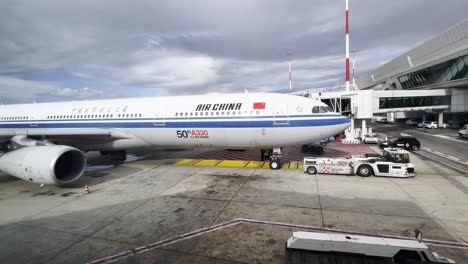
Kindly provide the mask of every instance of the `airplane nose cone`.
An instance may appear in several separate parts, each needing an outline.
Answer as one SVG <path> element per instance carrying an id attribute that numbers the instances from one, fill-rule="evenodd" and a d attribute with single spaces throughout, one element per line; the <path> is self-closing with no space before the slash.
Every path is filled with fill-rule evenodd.
<path id="1" fill-rule="evenodd" d="M 343 117 L 343 123 L 339 125 L 338 126 L 337 130 L 335 134 L 337 134 L 341 133 L 347 129 L 351 124 L 351 120 L 345 117 Z"/>

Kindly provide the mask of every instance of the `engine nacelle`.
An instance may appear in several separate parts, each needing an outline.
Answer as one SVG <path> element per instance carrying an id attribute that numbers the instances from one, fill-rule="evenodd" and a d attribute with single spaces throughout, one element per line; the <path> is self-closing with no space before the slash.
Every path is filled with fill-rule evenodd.
<path id="1" fill-rule="evenodd" d="M 40 184 L 53 184 L 60 185 L 72 182 L 81 177 L 84 172 L 86 164 L 86 160 L 84 154 L 78 149 L 67 146 L 56 145 L 58 146 L 38 146 L 26 147 L 6 153 L 0 157 L 0 170 L 10 175 L 21 179 Z"/>

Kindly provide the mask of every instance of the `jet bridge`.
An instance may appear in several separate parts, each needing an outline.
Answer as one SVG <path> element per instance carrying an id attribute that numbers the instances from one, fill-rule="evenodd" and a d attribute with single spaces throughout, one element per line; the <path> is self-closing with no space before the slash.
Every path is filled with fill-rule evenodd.
<path id="1" fill-rule="evenodd" d="M 407 117 L 409 113 L 416 112 L 423 113 L 423 121 L 425 118 L 425 113 L 437 113 L 439 125 L 443 123 L 443 114 L 453 108 L 452 103 L 452 90 L 448 89 L 439 89 L 435 90 L 392 90 L 380 91 L 370 90 L 354 91 L 309 93 L 309 92 L 296 93 L 296 95 L 304 96 L 316 100 L 320 100 L 328 105 L 337 112 L 341 113 L 350 117 L 351 121 L 351 125 L 345 132 L 347 140 L 362 137 L 366 134 L 372 132 L 372 128 L 367 126 L 372 122 L 373 115 L 386 115 L 389 121 L 394 121 L 396 116 L 401 117 Z"/>

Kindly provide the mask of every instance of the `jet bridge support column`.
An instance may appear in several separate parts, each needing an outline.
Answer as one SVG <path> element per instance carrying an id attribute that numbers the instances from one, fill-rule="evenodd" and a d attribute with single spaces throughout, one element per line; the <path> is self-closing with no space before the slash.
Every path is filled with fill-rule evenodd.
<path id="1" fill-rule="evenodd" d="M 438 127 L 441 127 L 443 123 L 443 120 L 444 112 L 440 112 L 438 115 Z"/>
<path id="2" fill-rule="evenodd" d="M 362 119 L 361 124 L 361 137 L 364 138 L 364 137 L 367 133 L 366 120 L 364 119 Z"/>

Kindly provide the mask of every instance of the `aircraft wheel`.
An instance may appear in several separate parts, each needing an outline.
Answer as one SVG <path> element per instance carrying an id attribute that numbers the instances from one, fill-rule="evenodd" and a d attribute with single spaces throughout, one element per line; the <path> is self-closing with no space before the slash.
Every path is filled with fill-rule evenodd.
<path id="1" fill-rule="evenodd" d="M 310 175 L 317 174 L 317 169 L 313 166 L 309 166 L 307 169 L 307 173 L 312 174 Z"/>
<path id="2" fill-rule="evenodd" d="M 415 145 L 412 145 L 412 150 L 414 151 L 418 151 L 419 150 L 419 146 Z"/>
<path id="3" fill-rule="evenodd" d="M 368 177 L 372 175 L 373 173 L 372 168 L 368 165 L 362 165 L 358 168 L 357 173 L 358 175 L 364 177 Z"/>
<path id="4" fill-rule="evenodd" d="M 270 160 L 269 165 L 270 169 L 275 170 L 277 170 L 281 168 L 281 163 L 279 159 L 274 158 Z"/>

